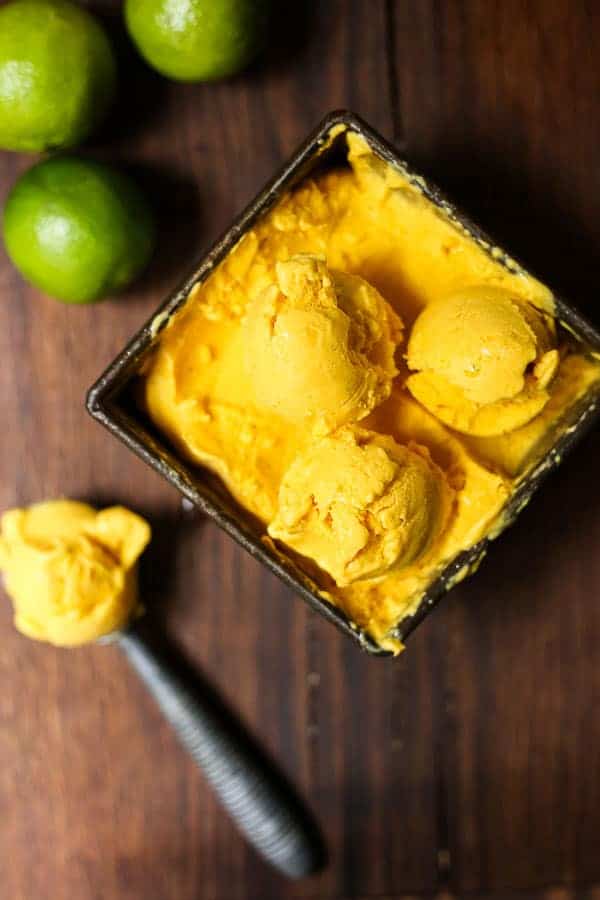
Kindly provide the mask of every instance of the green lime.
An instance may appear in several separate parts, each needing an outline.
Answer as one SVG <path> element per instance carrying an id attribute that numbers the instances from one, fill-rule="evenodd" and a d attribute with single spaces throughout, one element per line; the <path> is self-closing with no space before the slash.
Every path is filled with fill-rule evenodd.
<path id="1" fill-rule="evenodd" d="M 153 249 L 155 236 L 154 218 L 144 196 L 129 178 L 105 165 L 77 157 L 55 156 L 34 166 L 19 179 L 10 192 L 4 209 L 3 230 L 7 251 L 14 264 L 28 281 L 48 294 L 69 303 L 86 303 L 94 301 L 125 287 L 146 265 Z"/>
<path id="2" fill-rule="evenodd" d="M 13 0 L 0 8 L 0 147 L 7 150 L 34 151 L 72 146 L 87 137 L 107 112 L 115 92 L 116 82 L 116 64 L 111 47 L 102 28 L 86 10 L 68 0 Z"/>
<path id="3" fill-rule="evenodd" d="M 125 0 L 125 18 L 130 35 L 147 62 L 165 76 L 182 81 L 207 81 L 229 76 L 245 67 L 260 50 L 266 39 L 269 0 Z"/>

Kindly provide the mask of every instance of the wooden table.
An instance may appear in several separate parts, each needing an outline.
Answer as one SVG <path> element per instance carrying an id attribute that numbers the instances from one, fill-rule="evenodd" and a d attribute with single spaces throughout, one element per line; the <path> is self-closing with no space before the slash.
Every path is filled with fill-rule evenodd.
<path id="1" fill-rule="evenodd" d="M 600 433 L 591 435 L 496 547 L 474 580 L 455 591 L 416 634 L 400 660 L 371 660 L 315 615 L 212 525 L 185 519 L 176 492 L 87 417 L 83 392 L 191 263 L 328 109 L 347 106 L 362 114 L 542 275 L 600 323 L 597 294 L 600 238 L 600 4 L 578 0 L 388 0 L 294 2 L 280 6 L 270 51 L 249 72 L 222 85 L 172 85 L 146 70 L 126 43 L 117 2 L 98 4 L 123 58 L 120 109 L 89 152 L 131 167 L 155 200 L 162 222 L 157 256 L 144 281 L 124 297 L 88 309 L 63 306 L 26 287 L 1 253 L 0 389 L 3 431 L 0 480 L 1 508 L 59 494 L 134 505 L 151 519 L 157 533 L 143 573 L 147 592 L 172 640 L 218 688 L 300 788 L 322 823 L 333 859 L 324 874 L 300 884 L 287 884 L 265 867 L 242 842 L 116 649 L 96 647 L 67 652 L 32 643 L 13 632 L 8 602 L 0 606 L 0 895 L 3 900 L 227 900 L 379 898 L 436 892 L 598 898 L 600 878 L 600 490 L 596 478 Z M 2 152 L 0 176 L 2 196 L 32 160 Z"/>

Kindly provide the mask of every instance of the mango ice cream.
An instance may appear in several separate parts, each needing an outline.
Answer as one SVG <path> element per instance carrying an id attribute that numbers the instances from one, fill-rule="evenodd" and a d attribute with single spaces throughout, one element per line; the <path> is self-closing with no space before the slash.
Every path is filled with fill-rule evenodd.
<path id="1" fill-rule="evenodd" d="M 360 580 L 378 577 L 392 569 L 407 566 L 424 555 L 444 526 L 452 505 L 452 492 L 443 474 L 432 462 L 426 449 L 414 445 L 410 447 L 400 445 L 389 436 L 354 427 L 347 426 L 331 434 L 316 440 L 300 453 L 284 476 L 280 489 L 277 515 L 268 528 L 269 535 L 314 561 L 342 587 Z"/>
<path id="2" fill-rule="evenodd" d="M 141 517 L 122 507 L 112 507 L 98 512 L 87 504 L 69 500 L 53 500 L 6 512 L 1 519 L 0 544 L 0 570 L 4 574 L 5 587 L 13 602 L 15 627 L 26 636 L 61 646 L 73 646 L 86 643 L 123 627 L 139 610 L 136 562 L 150 539 L 150 527 Z"/>
<path id="3" fill-rule="evenodd" d="M 416 398 L 438 418 L 456 430 L 480 436 L 502 434 L 526 424 L 542 410 L 550 398 L 549 388 L 560 363 L 553 319 L 527 301 L 522 300 L 505 290 L 483 286 L 477 286 L 439 299 L 427 306 L 418 317 L 411 332 L 407 358 L 409 369 L 418 371 L 407 379 L 407 387 Z"/>
<path id="4" fill-rule="evenodd" d="M 376 157 L 363 137 L 347 132 L 347 163 L 306 178 L 260 217 L 207 278 L 193 288 L 187 300 L 161 332 L 140 376 L 139 400 L 153 422 L 185 459 L 211 470 L 251 518 L 271 551 L 292 560 L 322 595 L 385 649 L 402 649 L 393 627 L 417 610 L 426 590 L 461 554 L 501 528 L 509 500 L 567 414 L 600 378 L 600 365 L 557 323 L 552 293 L 511 260 L 476 239 L 453 219 L 450 211 L 431 202 L 420 180 Z"/>
<path id="5" fill-rule="evenodd" d="M 392 380 L 396 376 L 395 351 L 401 339 L 402 328 L 400 319 L 372 286 L 359 277 L 329 269 L 322 260 L 305 254 L 275 265 L 276 283 L 267 287 L 248 309 L 242 324 L 245 365 L 257 404 L 297 423 L 313 423 L 323 432 L 343 423 L 362 419 L 391 393 Z"/>

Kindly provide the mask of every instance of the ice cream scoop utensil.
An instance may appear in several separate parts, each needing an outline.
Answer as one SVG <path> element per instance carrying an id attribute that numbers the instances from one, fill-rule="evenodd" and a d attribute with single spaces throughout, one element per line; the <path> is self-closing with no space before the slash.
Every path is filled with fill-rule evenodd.
<path id="1" fill-rule="evenodd" d="M 196 690 L 177 664 L 156 646 L 142 623 L 135 622 L 128 628 L 109 637 L 119 646 L 152 695 L 181 742 L 195 761 L 234 822 L 249 842 L 267 862 L 289 878 L 300 878 L 315 872 L 323 862 L 324 850 L 316 828 L 291 788 L 217 701 L 212 698 L 209 689 Z"/>

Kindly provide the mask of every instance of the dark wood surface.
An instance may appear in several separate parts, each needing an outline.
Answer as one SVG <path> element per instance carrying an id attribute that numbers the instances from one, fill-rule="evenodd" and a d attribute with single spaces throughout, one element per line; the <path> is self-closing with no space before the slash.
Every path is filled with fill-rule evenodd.
<path id="1" fill-rule="evenodd" d="M 116 649 L 96 647 L 65 652 L 29 642 L 12 630 L 9 603 L 0 603 L 0 892 L 2 900 L 264 900 L 271 898 L 395 898 L 416 892 L 564 898 L 600 896 L 600 808 L 600 494 L 597 477 L 600 434 L 592 434 L 496 547 L 475 579 L 455 591 L 415 635 L 398 661 L 377 661 L 362 655 L 210 524 L 184 516 L 177 494 L 84 414 L 84 391 L 184 271 L 327 110 L 346 105 L 367 118 L 525 260 L 600 324 L 597 287 L 600 276 L 600 5 L 582 0 L 367 0 L 296 3 L 280 3 L 270 51 L 248 72 L 223 85 L 172 85 L 145 70 L 125 41 L 117 2 L 97 4 L 121 50 L 122 91 L 119 109 L 88 152 L 130 167 L 154 198 L 162 221 L 157 257 L 141 284 L 124 296 L 89 309 L 64 307 L 24 285 L 0 250 L 1 509 L 59 494 L 133 505 L 150 518 L 157 533 L 142 576 L 159 627 L 221 692 L 302 791 L 323 825 L 332 859 L 324 874 L 300 884 L 287 884 L 265 867 L 242 842 Z M 32 160 L 2 152 L 0 159 L 1 197 Z"/>

